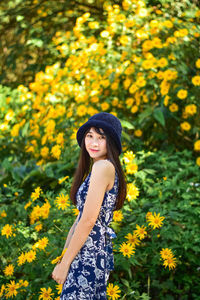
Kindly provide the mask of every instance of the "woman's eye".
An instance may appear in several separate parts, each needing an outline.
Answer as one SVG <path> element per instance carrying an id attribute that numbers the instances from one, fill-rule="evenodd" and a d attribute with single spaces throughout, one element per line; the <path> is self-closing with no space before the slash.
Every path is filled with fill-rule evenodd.
<path id="1" fill-rule="evenodd" d="M 105 139 L 105 136 L 101 136 L 98 138 L 102 139 Z M 92 135 L 87 135 L 86 137 L 92 138 Z"/>

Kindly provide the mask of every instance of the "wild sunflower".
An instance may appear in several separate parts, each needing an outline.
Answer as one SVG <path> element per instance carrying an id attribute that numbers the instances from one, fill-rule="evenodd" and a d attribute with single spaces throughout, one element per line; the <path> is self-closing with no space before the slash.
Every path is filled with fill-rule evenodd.
<path id="1" fill-rule="evenodd" d="M 55 294 L 50 292 L 52 292 L 52 290 L 49 286 L 48 289 L 44 288 L 41 288 L 41 296 L 40 294 L 39 299 L 46 300 L 53 300 L 52 296 Z"/>
<path id="2" fill-rule="evenodd" d="M 135 247 L 132 245 L 134 244 L 128 243 L 123 242 L 120 246 L 120 252 L 122 252 L 123 256 L 128 256 L 128 258 L 132 257 L 130 256 L 133 255 L 135 251 Z"/>
<path id="3" fill-rule="evenodd" d="M 114 300 L 119 298 L 120 297 L 119 293 L 121 293 L 121 290 L 120 290 L 118 285 L 115 285 L 115 286 L 111 283 L 109 283 L 107 287 L 107 295 L 111 298 L 108 298 Z"/>

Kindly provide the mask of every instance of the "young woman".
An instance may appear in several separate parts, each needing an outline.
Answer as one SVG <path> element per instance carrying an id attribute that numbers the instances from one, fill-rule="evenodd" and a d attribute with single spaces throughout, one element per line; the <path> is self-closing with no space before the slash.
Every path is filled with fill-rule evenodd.
<path id="1" fill-rule="evenodd" d="M 109 225 L 113 217 L 113 211 L 122 208 L 126 196 L 127 188 L 123 170 L 120 163 L 119 156 L 121 152 L 121 134 L 122 128 L 119 119 L 113 115 L 105 112 L 101 112 L 94 115 L 84 124 L 77 130 L 77 140 L 81 150 L 78 166 L 75 173 L 70 193 L 70 198 L 79 210 L 79 214 L 68 235 L 65 246 L 67 249 L 60 263 L 56 265 L 52 273 L 53 279 L 59 284 L 63 284 L 60 300 L 94 300 L 99 299 L 103 300 L 107 299 L 106 294 L 106 287 L 110 272 L 114 267 L 112 240 L 116 235 L 113 229 Z"/>

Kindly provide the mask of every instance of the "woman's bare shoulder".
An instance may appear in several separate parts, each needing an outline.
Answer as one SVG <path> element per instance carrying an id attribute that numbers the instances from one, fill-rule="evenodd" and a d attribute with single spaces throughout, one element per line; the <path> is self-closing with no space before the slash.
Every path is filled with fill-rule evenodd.
<path id="1" fill-rule="evenodd" d="M 105 172 L 105 171 L 111 173 L 111 174 L 115 172 L 115 168 L 113 164 L 113 163 L 108 160 L 104 159 L 100 160 L 99 160 L 94 163 L 93 166 L 95 169 L 100 171 L 101 170 Z"/>

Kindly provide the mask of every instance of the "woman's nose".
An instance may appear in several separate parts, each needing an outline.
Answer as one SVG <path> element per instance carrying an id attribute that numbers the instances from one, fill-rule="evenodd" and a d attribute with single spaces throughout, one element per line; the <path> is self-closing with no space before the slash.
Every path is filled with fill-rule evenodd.
<path id="1" fill-rule="evenodd" d="M 93 138 L 92 140 L 92 144 L 98 144 L 99 142 L 98 137 L 97 139 Z"/>

